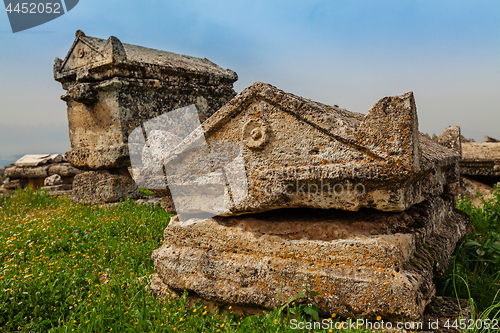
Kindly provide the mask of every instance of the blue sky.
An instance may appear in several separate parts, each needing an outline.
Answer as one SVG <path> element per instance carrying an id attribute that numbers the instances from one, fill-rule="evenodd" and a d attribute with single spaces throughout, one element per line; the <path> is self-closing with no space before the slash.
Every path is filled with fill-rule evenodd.
<path id="1" fill-rule="evenodd" d="M 500 138 L 500 1 L 413 1 L 409 0 L 345 1 L 179 1 L 80 0 L 79 4 L 70 12 L 50 22 L 23 32 L 12 34 L 6 12 L 0 14 L 0 164 L 13 154 L 63 152 L 70 148 L 65 103 L 58 98 L 64 91 L 51 75 L 54 57 L 64 58 L 74 39 L 75 30 L 80 29 L 90 36 L 106 38 L 112 35 L 125 42 L 209 59 L 222 67 L 236 71 L 240 78 L 234 85 L 237 93 L 257 80 L 270 83 L 285 91 L 328 104 L 337 104 L 350 110 L 365 113 L 380 98 L 413 90 L 415 95 L 421 132 L 438 134 L 449 125 L 460 125 L 464 136 L 481 141 L 484 135 Z"/>

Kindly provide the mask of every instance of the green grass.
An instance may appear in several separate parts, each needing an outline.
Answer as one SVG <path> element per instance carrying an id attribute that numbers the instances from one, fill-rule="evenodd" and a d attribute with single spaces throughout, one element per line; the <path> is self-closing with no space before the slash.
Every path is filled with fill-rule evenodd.
<path id="1" fill-rule="evenodd" d="M 500 190 L 495 188 L 493 198 L 487 201 L 483 200 L 483 207 L 474 207 L 469 197 L 457 201 L 457 207 L 467 213 L 470 217 L 474 230 L 462 239 L 450 261 L 449 266 L 443 277 L 437 280 L 438 294 L 466 299 L 471 303 L 477 316 L 486 315 L 490 318 L 499 318 L 500 300 L 500 287 Z"/>
<path id="2" fill-rule="evenodd" d="M 140 188 L 141 193 L 146 196 L 151 195 L 152 195 L 154 194 L 155 193 L 150 190 L 144 188 Z"/>
<path id="3" fill-rule="evenodd" d="M 161 305 L 147 290 L 148 278 L 155 271 L 150 256 L 153 250 L 161 246 L 163 233 L 170 216 L 161 209 L 137 205 L 131 200 L 109 208 L 72 204 L 67 197 L 56 198 L 26 189 L 14 192 L 12 197 L 7 199 L 0 198 L 0 299 L 0 332 L 277 332 L 300 331 L 289 329 L 290 312 L 301 321 L 311 321 L 316 314 L 304 304 L 288 303 L 291 311 L 284 307 L 255 316 L 243 317 L 229 311 L 210 313 L 202 302 L 189 306 L 185 297 L 171 298 Z M 500 289 L 500 193 L 497 189 L 494 199 L 475 209 L 467 198 L 458 202 L 458 207 L 470 214 L 475 230 L 464 238 L 450 262 L 450 267 L 442 278 L 437 281 L 439 294 L 468 299 L 473 307 L 474 318 L 498 318 L 499 297 L 494 298 Z M 329 332 L 329 330 L 313 329 L 305 332 Z M 344 332 L 361 332 L 362 330 L 340 330 Z"/>
<path id="4" fill-rule="evenodd" d="M 110 208 L 74 204 L 66 197 L 53 198 L 42 192 L 33 192 L 28 188 L 24 190 L 17 189 L 9 199 L 0 198 L 0 292 L 0 331 L 9 332 L 283 332 L 290 331 L 288 325 L 290 318 L 286 307 L 266 312 L 261 316 L 242 317 L 230 311 L 210 313 L 201 302 L 189 307 L 185 297 L 173 298 L 161 304 L 147 290 L 148 278 L 154 271 L 151 255 L 152 251 L 161 246 L 163 231 L 169 220 L 169 216 L 163 209 L 137 205 L 131 200 Z M 300 320 L 311 320 L 311 316 L 305 314 L 303 305 L 290 304 Z M 320 333 L 330 330 L 315 330 Z"/>

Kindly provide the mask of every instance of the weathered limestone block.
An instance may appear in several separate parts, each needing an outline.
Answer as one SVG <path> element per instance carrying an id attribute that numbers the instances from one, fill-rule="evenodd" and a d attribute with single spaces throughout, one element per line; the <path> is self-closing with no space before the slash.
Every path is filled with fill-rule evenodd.
<path id="1" fill-rule="evenodd" d="M 356 211 L 363 206 L 385 211 L 402 211 L 415 204 L 443 193 L 446 184 L 458 181 L 459 150 L 450 150 L 418 131 L 418 121 L 413 93 L 381 99 L 364 115 L 305 99 L 282 91 L 270 85 L 257 82 L 247 88 L 186 137 L 181 137 L 183 143 L 174 145 L 166 156 L 161 156 L 164 165 L 159 165 L 158 174 L 165 168 L 168 187 L 177 212 L 182 215 L 205 213 L 226 216 L 292 207 L 331 208 Z"/>
<path id="2" fill-rule="evenodd" d="M 54 175 L 56 174 L 61 176 L 62 177 L 73 177 L 82 172 L 82 171 L 72 166 L 68 163 L 57 163 L 59 164 L 54 164 L 49 166 L 48 173 L 50 175 Z"/>
<path id="3" fill-rule="evenodd" d="M 67 104 L 71 150 L 65 154 L 66 159 L 77 168 L 88 169 L 104 169 L 126 167 L 130 166 L 127 138 L 133 129 L 141 126 L 144 121 L 178 108 L 193 104 L 197 106 L 201 121 L 205 120 L 235 95 L 232 85 L 237 79 L 236 73 L 228 69 L 223 69 L 208 60 L 122 43 L 115 37 L 111 37 L 106 40 L 87 36 L 82 31 L 77 31 L 75 40 L 64 60 L 56 58 L 54 66 L 54 78 L 60 82 L 67 93 L 61 97 Z"/>
<path id="4" fill-rule="evenodd" d="M 468 220 L 464 213 L 456 210 L 454 198 L 448 194 L 418 204 L 401 213 L 390 213 L 367 209 L 356 212 L 333 210 L 289 209 L 249 215 L 203 219 L 195 218 L 182 222 L 175 216 L 165 230 L 163 246 L 153 252 L 152 258 L 161 281 L 172 291 L 188 290 L 208 300 L 250 307 L 270 308 L 277 306 L 282 291 L 282 303 L 299 293 L 302 283 L 309 281 L 313 290 L 321 294 L 313 299 L 323 314 L 335 313 L 342 316 L 371 318 L 375 317 L 419 319 L 436 291 L 432 278 L 443 272 L 458 240 L 464 235 Z"/>
<path id="5" fill-rule="evenodd" d="M 130 176 L 127 169 L 98 170 L 84 172 L 75 176 L 73 186 L 72 201 L 79 203 L 89 203 L 110 202 L 114 202 L 118 201 L 122 198 L 130 197 L 136 199 L 141 196 L 140 190 Z"/>
<path id="6" fill-rule="evenodd" d="M 55 174 L 44 179 L 44 186 L 50 186 L 59 185 L 63 183 L 61 176 L 57 174 Z"/>
<path id="7" fill-rule="evenodd" d="M 464 175 L 473 176 L 480 176 L 493 177 L 493 179 L 500 177 L 500 142 L 462 142 L 463 157 L 460 163 L 460 173 Z"/>
<path id="8" fill-rule="evenodd" d="M 44 166 L 32 167 L 20 167 L 14 166 L 6 168 L 5 175 L 11 179 L 28 178 L 43 178 L 48 177 L 49 164 Z"/>
<path id="9" fill-rule="evenodd" d="M 460 127 L 458 126 L 450 126 L 441 133 L 438 138 L 438 142 L 442 145 L 459 153 L 461 157 L 462 156 L 461 135 Z"/>

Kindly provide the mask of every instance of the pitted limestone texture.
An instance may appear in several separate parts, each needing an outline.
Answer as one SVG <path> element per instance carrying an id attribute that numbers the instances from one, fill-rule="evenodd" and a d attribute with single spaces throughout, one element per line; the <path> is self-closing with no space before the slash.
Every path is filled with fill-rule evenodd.
<path id="1" fill-rule="evenodd" d="M 73 185 L 72 201 L 85 204 L 92 203 L 109 203 L 119 201 L 120 199 L 129 197 L 135 199 L 141 197 L 141 193 L 126 168 L 122 169 L 102 170 L 87 171 L 80 174 L 75 177 Z"/>
<path id="2" fill-rule="evenodd" d="M 425 307 L 435 294 L 434 277 L 444 272 L 457 242 L 465 233 L 468 217 L 455 209 L 455 196 L 448 194 L 450 186 L 458 181 L 460 146 L 456 144 L 460 134 L 460 128 L 448 128 L 439 141 L 419 132 L 415 100 L 412 93 L 382 98 L 365 115 L 326 105 L 284 92 L 270 85 L 256 82 L 198 126 L 185 124 L 178 116 L 182 129 L 193 128 L 190 133 L 177 133 L 165 125 L 160 132 L 137 130 L 133 160 L 147 166 L 138 176 L 146 182 L 162 196 L 162 206 L 170 212 L 177 212 L 164 232 L 164 244 L 151 255 L 158 275 L 153 287 L 181 294 L 184 290 L 205 300 L 251 309 L 271 309 L 294 297 L 306 282 L 320 295 L 313 299 L 323 315 L 335 313 L 343 317 L 405 319 L 421 320 Z"/>

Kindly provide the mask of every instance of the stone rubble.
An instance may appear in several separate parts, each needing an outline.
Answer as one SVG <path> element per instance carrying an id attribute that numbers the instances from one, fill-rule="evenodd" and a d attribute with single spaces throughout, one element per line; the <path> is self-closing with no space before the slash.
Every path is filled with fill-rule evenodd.
<path id="1" fill-rule="evenodd" d="M 34 191 L 40 188 L 48 190 L 51 194 L 70 194 L 74 177 L 82 172 L 65 161 L 62 155 L 58 154 L 48 155 L 50 154 L 29 154 L 24 156 L 14 163 L 4 169 L 4 174 L 7 178 L 4 182 L 2 188 L 1 193 L 5 194 L 19 187 L 23 188 L 29 185 Z M 46 185 L 46 182 L 50 183 L 52 179 L 58 179 L 59 184 Z M 56 185 L 59 187 L 54 187 Z"/>
<path id="2" fill-rule="evenodd" d="M 44 181 L 44 186 L 52 186 L 59 185 L 63 183 L 61 176 L 57 174 L 55 174 L 51 176 L 46 178 Z"/>
<path id="3" fill-rule="evenodd" d="M 466 196 L 470 198 L 473 205 L 476 206 L 482 206 L 483 204 L 480 198 L 482 198 L 486 201 L 493 199 L 494 195 L 492 193 L 493 187 L 466 176 L 461 176 L 460 183 L 453 184 L 451 191 L 453 194 L 462 198 Z"/>

